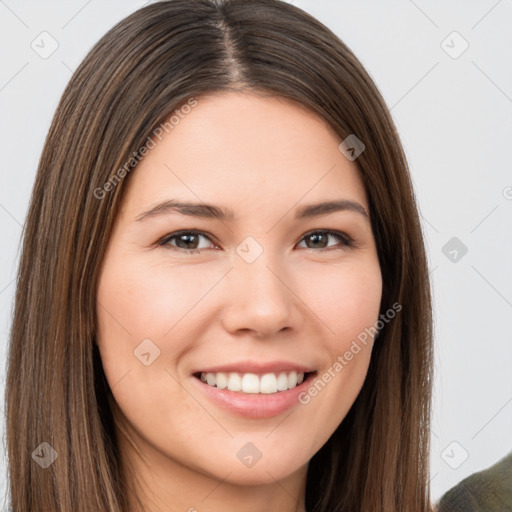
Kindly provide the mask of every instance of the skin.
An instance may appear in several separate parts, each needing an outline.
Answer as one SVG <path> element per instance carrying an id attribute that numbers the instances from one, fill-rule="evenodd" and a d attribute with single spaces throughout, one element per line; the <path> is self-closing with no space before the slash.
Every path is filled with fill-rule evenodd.
<path id="1" fill-rule="evenodd" d="M 338 211 L 313 218 L 296 220 L 293 213 L 300 205 L 347 198 L 369 209 L 365 190 L 355 164 L 338 151 L 341 138 L 317 117 L 291 101 L 229 91 L 198 98 L 198 105 L 151 150 L 128 178 L 101 269 L 98 291 L 98 343 L 105 373 L 114 396 L 123 465 L 133 471 L 137 484 L 126 491 L 140 495 L 148 511 L 215 512 L 278 510 L 282 512 L 303 511 L 308 462 L 341 423 L 358 394 L 367 375 L 373 339 L 306 405 L 298 404 L 276 417 L 249 419 L 214 405 L 192 382 L 194 369 L 243 360 L 286 360 L 316 368 L 320 377 L 347 351 L 360 332 L 377 322 L 383 282 L 369 218 L 353 211 Z M 230 222 L 189 216 L 173 211 L 139 220 L 135 219 L 161 201 L 172 198 L 213 204 L 232 209 L 238 218 Z M 161 353 L 147 367 L 133 354 L 143 339 L 150 339 Z M 249 235 L 261 246 L 263 253 L 250 264 L 235 251 Z M 263 454 L 255 465 L 246 468 L 236 454 L 249 441 Z M 354 239 L 353 247 L 331 235 L 316 240 L 303 236 L 324 229 L 338 230 Z M 178 237 L 157 245 L 166 235 L 189 228 L 205 233 L 188 241 Z"/>

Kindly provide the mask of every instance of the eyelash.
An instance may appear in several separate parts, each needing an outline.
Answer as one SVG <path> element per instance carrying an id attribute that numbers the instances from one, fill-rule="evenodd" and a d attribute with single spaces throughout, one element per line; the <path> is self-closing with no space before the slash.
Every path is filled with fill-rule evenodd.
<path id="1" fill-rule="evenodd" d="M 170 241 L 183 235 L 187 235 L 191 234 L 205 237 L 213 244 L 209 236 L 205 232 L 194 230 L 180 230 L 182 231 L 175 232 L 165 236 L 158 243 L 158 245 L 163 246 L 172 250 L 188 253 L 195 253 L 206 249 L 183 249 L 169 244 Z M 343 249 L 356 247 L 353 239 L 344 233 L 334 230 L 320 229 L 318 230 L 310 231 L 301 237 L 300 242 L 301 242 L 306 238 L 314 234 L 330 235 L 342 242 L 342 246 L 333 248 Z M 328 247 L 318 250 L 321 251 L 329 250 L 333 247 Z M 305 249 L 310 249 L 315 251 L 317 249 L 305 247 Z"/>

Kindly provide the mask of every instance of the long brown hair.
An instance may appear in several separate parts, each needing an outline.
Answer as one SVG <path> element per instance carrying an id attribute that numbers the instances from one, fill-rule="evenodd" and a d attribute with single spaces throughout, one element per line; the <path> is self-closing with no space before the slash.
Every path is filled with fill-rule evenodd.
<path id="1" fill-rule="evenodd" d="M 72 77 L 61 98 L 44 145 L 26 221 L 9 346 L 6 402 L 9 491 L 15 512 L 53 511 L 96 512 L 127 512 L 126 483 L 116 439 L 109 389 L 95 342 L 98 273 L 122 192 L 137 161 L 134 157 L 156 128 L 188 100 L 213 92 L 233 90 L 294 100 L 323 118 L 343 140 L 352 133 L 365 144 L 365 150 L 355 161 L 368 196 L 371 220 L 383 278 L 382 313 L 398 302 L 402 307 L 400 314 L 384 326 L 374 347 L 365 383 L 351 410 L 328 441 L 310 461 L 307 480 L 306 503 L 308 512 L 356 511 L 419 512 L 430 510 L 429 471 L 429 444 L 432 371 L 432 317 L 429 278 L 419 216 L 407 164 L 394 123 L 377 87 L 350 49 L 325 26 L 300 9 L 279 0 L 172 0 L 143 7 L 114 26 L 91 50 Z M 57 454 L 57 459 L 46 468 L 36 463 L 37 454 L 43 457 Z"/>

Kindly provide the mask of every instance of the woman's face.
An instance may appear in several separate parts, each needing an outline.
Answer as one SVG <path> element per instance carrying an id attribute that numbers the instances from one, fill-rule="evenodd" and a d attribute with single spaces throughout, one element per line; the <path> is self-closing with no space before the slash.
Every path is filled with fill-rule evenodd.
<path id="1" fill-rule="evenodd" d="M 382 281 L 364 186 L 354 164 L 337 148 L 342 140 L 320 120 L 289 101 L 231 92 L 196 99 L 198 104 L 156 143 L 129 177 L 102 265 L 98 293 L 98 344 L 106 376 L 122 415 L 122 428 L 131 439 L 130 445 L 154 470 L 181 466 L 210 477 L 248 484 L 278 480 L 307 467 L 307 463 L 336 429 L 357 397 L 367 373 L 373 341 L 369 336 L 364 344 L 357 338 L 378 320 Z M 314 204 L 344 201 L 338 208 L 310 208 Z"/>

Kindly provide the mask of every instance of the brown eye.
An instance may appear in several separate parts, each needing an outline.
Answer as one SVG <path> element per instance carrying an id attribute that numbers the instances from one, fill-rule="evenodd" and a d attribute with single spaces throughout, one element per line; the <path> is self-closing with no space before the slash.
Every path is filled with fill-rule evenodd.
<path id="1" fill-rule="evenodd" d="M 340 242 L 342 247 L 352 246 L 351 238 L 342 233 L 335 231 L 315 231 L 304 235 L 303 239 L 306 243 L 306 248 L 313 249 L 317 248 L 324 249 L 332 246 L 327 245 L 329 241 L 329 237 L 334 238 Z"/>
<path id="2" fill-rule="evenodd" d="M 204 245 L 200 247 L 201 239 L 209 240 L 211 245 L 214 245 L 209 236 L 202 232 L 193 230 L 183 231 L 173 233 L 166 236 L 159 242 L 159 245 L 167 247 L 173 250 L 196 253 L 202 250 L 212 248 Z M 317 249 L 342 248 L 351 247 L 353 244 L 352 239 L 347 235 L 340 232 L 329 230 L 319 230 L 310 232 L 302 237 L 301 241 L 305 241 L 307 249 Z M 338 246 L 329 243 L 330 238 L 339 241 Z"/>
<path id="3" fill-rule="evenodd" d="M 195 251 L 207 248 L 198 246 L 201 238 L 205 239 L 210 240 L 205 234 L 200 232 L 194 231 L 183 231 L 181 232 L 177 232 L 165 237 L 160 243 L 160 245 L 169 247 L 172 249 L 187 251 Z M 176 243 L 169 243 L 175 239 Z"/>

